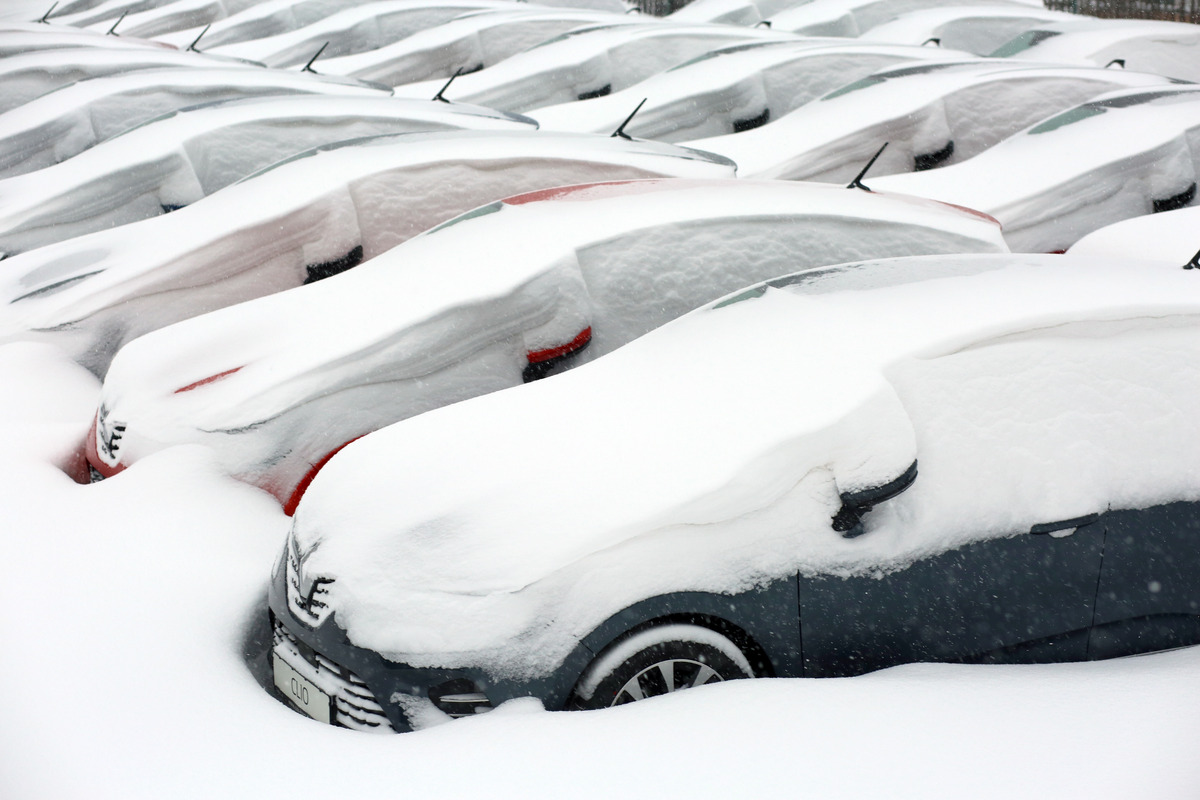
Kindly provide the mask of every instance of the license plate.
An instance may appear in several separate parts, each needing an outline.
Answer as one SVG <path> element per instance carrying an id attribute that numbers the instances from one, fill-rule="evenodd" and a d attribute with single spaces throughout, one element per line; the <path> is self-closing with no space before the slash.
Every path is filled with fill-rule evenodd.
<path id="1" fill-rule="evenodd" d="M 273 654 L 272 658 L 274 683 L 279 690 L 293 705 L 312 718 L 327 724 L 331 722 L 331 697 L 302 675 L 283 659 Z"/>

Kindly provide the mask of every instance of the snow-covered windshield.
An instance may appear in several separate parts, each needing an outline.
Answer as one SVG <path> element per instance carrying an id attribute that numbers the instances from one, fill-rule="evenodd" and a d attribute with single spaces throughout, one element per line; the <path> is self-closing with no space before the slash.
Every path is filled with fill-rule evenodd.
<path id="1" fill-rule="evenodd" d="M 988 55 L 999 58 L 1009 57 L 1033 47 L 1045 40 L 1061 35 L 1061 31 L 1043 30 L 1030 30 L 1021 34 L 1000 47 Z"/>
<path id="2" fill-rule="evenodd" d="M 1028 131 L 1030 135 L 1046 133 L 1104 113 L 1111 108 L 1125 108 L 1159 102 L 1165 103 L 1178 102 L 1186 102 L 1189 98 L 1174 91 L 1151 91 L 1140 93 L 1130 94 L 1112 98 L 1085 103 L 1055 116 L 1039 124 Z"/>

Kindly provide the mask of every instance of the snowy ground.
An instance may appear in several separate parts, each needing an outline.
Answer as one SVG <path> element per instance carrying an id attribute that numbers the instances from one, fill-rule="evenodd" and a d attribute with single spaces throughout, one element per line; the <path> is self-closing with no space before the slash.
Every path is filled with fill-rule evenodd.
<path id="1" fill-rule="evenodd" d="M 849 679 L 734 682 L 602 712 L 546 713 L 535 701 L 516 701 L 484 716 L 412 734 L 375 736 L 322 726 L 287 709 L 262 690 L 265 583 L 288 523 L 271 497 L 220 476 L 200 447 L 178 447 L 149 457 L 116 478 L 90 487 L 73 484 L 59 469 L 87 428 L 99 388 L 95 380 L 47 345 L 0 345 L 0 414 L 11 422 L 0 488 L 0 609 L 0 796 L 6 800 L 131 798 L 374 797 L 705 797 L 792 796 L 827 798 L 1191 798 L 1200 794 L 1200 648 L 1110 662 L 1036 667 L 913 665 Z"/>

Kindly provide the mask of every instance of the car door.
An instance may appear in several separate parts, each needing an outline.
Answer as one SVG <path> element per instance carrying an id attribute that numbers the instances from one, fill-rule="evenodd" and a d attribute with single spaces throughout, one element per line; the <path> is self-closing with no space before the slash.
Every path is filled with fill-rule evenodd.
<path id="1" fill-rule="evenodd" d="M 1114 511 L 1104 515 L 1106 540 L 1089 655 L 1093 660 L 1200 643 L 1200 502 L 1176 502 L 1143 509 Z"/>

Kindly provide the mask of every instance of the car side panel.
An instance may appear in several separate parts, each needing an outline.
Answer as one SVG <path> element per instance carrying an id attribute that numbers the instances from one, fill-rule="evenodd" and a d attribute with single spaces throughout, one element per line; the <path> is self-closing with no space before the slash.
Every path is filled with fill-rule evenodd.
<path id="1" fill-rule="evenodd" d="M 1104 526 L 1094 522 L 1059 537 L 1026 533 L 972 544 L 919 561 L 906 569 L 880 577 L 800 577 L 798 593 L 803 637 L 804 675 L 817 677 L 853 675 L 898 664 L 922 661 L 1015 663 L 1084 660 L 1100 564 Z"/>
<path id="2" fill-rule="evenodd" d="M 1089 658 L 1100 659 L 1200 643 L 1200 503 L 1180 502 L 1138 510 L 1115 511 L 1105 515 L 1106 533 L 1104 560 L 1089 651 Z"/>

